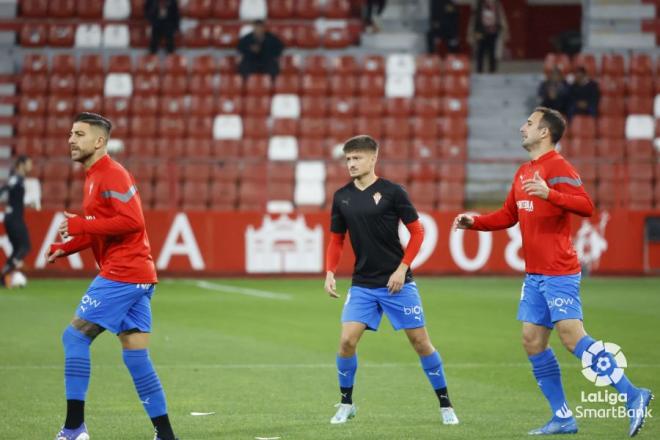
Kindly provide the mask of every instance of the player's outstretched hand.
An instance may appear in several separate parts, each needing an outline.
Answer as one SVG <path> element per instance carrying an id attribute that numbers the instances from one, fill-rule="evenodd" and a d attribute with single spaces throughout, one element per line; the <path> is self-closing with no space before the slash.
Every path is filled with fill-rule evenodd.
<path id="1" fill-rule="evenodd" d="M 339 298 L 339 294 L 337 294 L 336 289 L 336 281 L 333 272 L 327 272 L 324 287 L 325 291 L 333 298 Z"/>
<path id="2" fill-rule="evenodd" d="M 542 179 L 537 171 L 532 179 L 528 179 L 522 182 L 524 191 L 528 194 L 532 196 L 536 196 L 542 199 L 547 200 L 549 195 L 549 188 L 546 182 Z"/>
<path id="3" fill-rule="evenodd" d="M 48 263 L 54 263 L 58 258 L 63 256 L 65 253 L 65 251 L 61 249 L 56 249 L 56 250 L 52 252 L 49 249 L 49 253 L 47 255 L 47 259 Z"/>
<path id="4" fill-rule="evenodd" d="M 455 219 L 453 223 L 453 230 L 464 229 L 468 229 L 472 227 L 474 223 L 474 217 L 470 215 L 466 214 L 459 214 Z"/>

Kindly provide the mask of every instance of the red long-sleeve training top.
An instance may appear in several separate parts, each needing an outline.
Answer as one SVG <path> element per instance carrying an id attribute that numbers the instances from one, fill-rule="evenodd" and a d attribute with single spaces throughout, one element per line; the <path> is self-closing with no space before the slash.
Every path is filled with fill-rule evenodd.
<path id="1" fill-rule="evenodd" d="M 68 255 L 91 247 L 97 263 L 101 270 L 100 275 L 111 280 L 130 283 L 157 283 L 157 276 L 146 231 L 141 202 L 134 179 L 121 165 L 105 155 L 87 170 L 85 179 L 83 205 L 84 215 L 68 219 L 68 233 L 74 238 L 69 241 L 53 244 L 51 250 L 62 249 Z"/>
<path id="2" fill-rule="evenodd" d="M 594 206 L 589 196 L 585 191 L 578 173 L 566 159 L 553 150 L 532 161 L 523 164 L 515 174 L 512 186 L 504 205 L 501 209 L 490 214 L 477 216 L 472 229 L 488 231 L 506 229 L 519 222 L 522 236 L 522 249 L 526 265 L 526 272 L 547 275 L 566 275 L 580 272 L 580 265 L 575 251 L 572 245 L 569 214 L 573 213 L 588 218 L 593 214 Z M 528 195 L 523 189 L 523 181 L 534 178 L 536 172 L 541 179 L 545 180 L 550 189 L 548 200 Z"/>

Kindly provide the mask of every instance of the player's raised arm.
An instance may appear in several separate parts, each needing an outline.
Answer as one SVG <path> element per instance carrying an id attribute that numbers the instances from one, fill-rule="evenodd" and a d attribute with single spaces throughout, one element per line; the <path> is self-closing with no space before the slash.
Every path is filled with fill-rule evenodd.
<path id="1" fill-rule="evenodd" d="M 470 229 L 485 231 L 490 231 L 506 229 L 515 225 L 518 221 L 518 213 L 515 199 L 514 184 L 512 186 L 502 208 L 492 213 L 484 215 L 479 215 L 472 218 L 472 222 Z M 463 219 L 461 224 L 466 225 L 470 221 L 466 219 Z"/>
<path id="2" fill-rule="evenodd" d="M 585 190 L 580 177 L 576 170 L 568 163 L 564 163 L 562 167 L 558 170 L 558 175 L 548 178 L 549 191 L 547 200 L 554 205 L 564 209 L 572 213 L 585 217 L 592 217 L 594 209 L 593 202 Z"/>

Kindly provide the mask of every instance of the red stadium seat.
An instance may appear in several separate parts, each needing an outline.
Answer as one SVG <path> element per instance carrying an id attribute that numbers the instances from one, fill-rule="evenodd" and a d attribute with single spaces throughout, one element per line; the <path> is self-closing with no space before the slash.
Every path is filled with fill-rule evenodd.
<path id="1" fill-rule="evenodd" d="M 154 196 L 153 203 L 153 209 L 160 210 L 170 209 L 174 208 L 177 198 L 177 187 L 168 181 L 159 180 L 155 183 L 153 192 Z"/>
<path id="2" fill-rule="evenodd" d="M 212 38 L 212 34 L 214 34 L 214 30 L 209 24 L 199 23 L 198 24 L 182 32 L 183 46 L 193 48 L 203 48 L 211 45 Z M 224 36 L 219 36 L 214 40 L 215 44 L 224 42 Z"/>
<path id="3" fill-rule="evenodd" d="M 258 182 L 262 184 L 265 184 L 268 178 L 267 165 L 267 161 L 261 158 L 253 158 L 250 160 L 246 160 L 242 162 L 241 171 L 241 181 Z"/>
<path id="4" fill-rule="evenodd" d="M 160 97 L 160 114 L 167 116 L 177 116 L 180 118 L 185 118 L 189 113 L 188 106 L 187 106 L 185 97 L 182 96 L 170 95 Z"/>
<path id="5" fill-rule="evenodd" d="M 625 101 L 623 97 L 617 96 L 602 96 L 599 101 L 598 114 L 601 116 L 612 116 L 623 117 L 625 114 Z"/>
<path id="6" fill-rule="evenodd" d="M 131 158 L 140 160 L 145 159 L 152 159 L 157 157 L 157 141 L 154 139 L 146 139 L 136 138 L 138 139 L 131 138 L 126 141 L 126 148 L 127 152 Z M 155 173 L 154 168 L 152 163 L 150 163 L 150 169 L 149 180 L 153 180 Z M 136 180 L 139 177 L 135 176 Z"/>
<path id="7" fill-rule="evenodd" d="M 330 62 L 330 69 L 332 73 L 336 76 L 355 75 L 358 71 L 358 64 L 354 56 L 350 55 L 340 55 L 332 58 Z"/>
<path id="8" fill-rule="evenodd" d="M 276 136 L 297 136 L 298 132 L 298 119 L 288 118 L 276 118 L 272 120 L 272 124 L 271 135 Z"/>
<path id="9" fill-rule="evenodd" d="M 306 25 L 297 25 L 294 30 L 295 36 L 295 45 L 300 48 L 306 48 L 310 49 L 319 47 L 321 40 L 317 32 L 316 28 L 312 25 Z"/>
<path id="10" fill-rule="evenodd" d="M 130 47 L 135 48 L 145 48 L 149 47 L 150 40 L 149 35 L 150 30 L 147 27 L 145 22 L 145 24 L 137 22 L 129 27 L 129 37 Z M 178 34 L 176 39 L 175 37 L 175 44 L 178 44 L 179 36 Z"/>
<path id="11" fill-rule="evenodd" d="M 442 82 L 442 89 L 444 94 L 448 96 L 460 98 L 467 98 L 469 95 L 470 87 L 469 80 L 469 76 L 465 75 L 448 75 L 450 76 L 445 76 Z"/>
<path id="12" fill-rule="evenodd" d="M 278 182 L 293 183 L 295 180 L 295 168 L 293 163 L 279 162 L 270 162 L 266 164 L 267 168 L 267 181 L 270 182 L 276 181 Z"/>
<path id="13" fill-rule="evenodd" d="M 48 62 L 48 58 L 45 54 L 29 53 L 24 56 L 23 60 L 22 71 L 23 73 L 38 74 L 44 74 L 48 73 L 49 69 Z"/>
<path id="14" fill-rule="evenodd" d="M 210 208 L 216 211 L 220 211 L 224 210 L 233 211 L 235 207 L 238 196 L 238 188 L 235 182 L 221 182 L 215 181 L 211 183 L 210 192 Z"/>
<path id="15" fill-rule="evenodd" d="M 305 57 L 303 63 L 303 68 L 302 66 L 303 73 L 308 74 L 319 76 L 323 76 L 327 75 L 329 71 L 328 60 L 325 55 L 310 55 Z"/>
<path id="16" fill-rule="evenodd" d="M 99 113 L 103 106 L 103 98 L 99 93 L 98 95 L 78 95 L 76 102 L 76 112 L 88 112 Z"/>
<path id="17" fill-rule="evenodd" d="M 243 99 L 239 96 L 224 96 L 219 98 L 216 109 L 217 114 L 243 114 Z"/>
<path id="18" fill-rule="evenodd" d="M 601 139 L 596 143 L 597 155 L 599 158 L 617 161 L 617 160 L 622 161 L 624 160 L 626 152 L 625 144 L 622 139 Z"/>
<path id="19" fill-rule="evenodd" d="M 133 73 L 148 74 L 161 74 L 161 66 L 160 59 L 158 55 L 150 54 L 146 54 L 139 57 Z"/>
<path id="20" fill-rule="evenodd" d="M 213 117 L 190 117 L 187 122 L 187 135 L 194 139 L 201 140 L 210 140 L 213 135 Z"/>
<path id="21" fill-rule="evenodd" d="M 593 54 L 583 53 L 578 53 L 575 57 L 573 61 L 573 68 L 574 72 L 578 67 L 584 68 L 589 76 L 593 78 L 597 76 L 597 65 L 595 57 Z"/>
<path id="22" fill-rule="evenodd" d="M 413 180 L 409 186 L 408 192 L 417 209 L 426 211 L 434 209 L 437 199 L 437 186 L 434 182 Z"/>
<path id="23" fill-rule="evenodd" d="M 385 77 L 382 75 L 375 75 L 364 75 L 360 76 L 358 84 L 358 93 L 360 96 L 383 97 L 385 89 Z"/>
<path id="24" fill-rule="evenodd" d="M 470 61 L 467 55 L 457 54 L 449 54 L 445 59 L 443 65 L 445 75 L 452 75 L 464 77 L 467 76 L 469 77 L 470 71 Z"/>
<path id="25" fill-rule="evenodd" d="M 279 63 L 280 67 L 280 74 L 299 74 L 300 72 L 301 57 L 298 55 L 289 54 L 285 54 L 280 57 Z M 285 1 L 291 1 L 287 0 Z"/>
<path id="26" fill-rule="evenodd" d="M 629 73 L 633 76 L 653 76 L 653 62 L 649 54 L 641 53 L 633 53 L 631 56 Z"/>
<path id="27" fill-rule="evenodd" d="M 355 95 L 357 87 L 358 82 L 357 77 L 351 74 L 335 74 L 330 76 L 330 94 L 334 96 L 351 97 Z"/>
<path id="28" fill-rule="evenodd" d="M 74 110 L 74 106 L 75 98 L 71 97 L 61 96 L 50 96 L 47 109 L 49 115 L 56 116 L 65 116 L 69 117 L 73 116 Z"/>
<path id="29" fill-rule="evenodd" d="M 133 137 L 140 138 L 145 138 L 152 137 L 156 136 L 158 127 L 158 118 L 154 116 L 143 116 L 133 115 L 130 121 L 130 132 Z"/>
<path id="30" fill-rule="evenodd" d="M 377 140 L 381 138 L 383 134 L 383 125 L 382 120 L 380 116 L 376 117 L 360 117 L 356 119 L 355 126 L 355 130 L 356 134 L 364 134 L 368 135 Z"/>
<path id="31" fill-rule="evenodd" d="M 72 24 L 54 24 L 49 27 L 48 34 L 48 45 L 52 47 L 71 47 L 74 45 L 75 33 L 75 26 Z"/>
<path id="32" fill-rule="evenodd" d="M 194 95 L 203 95 L 215 94 L 217 89 L 216 76 L 212 74 L 193 74 L 190 78 L 189 85 L 190 93 Z"/>
<path id="33" fill-rule="evenodd" d="M 267 198 L 269 200 L 292 200 L 294 192 L 294 182 L 269 182 L 266 188 Z"/>
<path id="34" fill-rule="evenodd" d="M 243 80 L 240 75 L 234 74 L 236 75 L 221 75 L 220 79 L 219 90 L 219 95 L 241 95 L 243 90 Z"/>
<path id="35" fill-rule="evenodd" d="M 653 114 L 653 97 L 645 97 L 631 96 L 626 99 L 626 109 L 628 114 Z"/>
<path id="36" fill-rule="evenodd" d="M 188 90 L 188 76 L 179 74 L 165 74 L 162 78 L 162 88 L 163 92 L 173 95 L 185 95 Z"/>
<path id="37" fill-rule="evenodd" d="M 68 191 L 68 186 L 67 182 L 61 181 L 44 181 L 41 186 L 42 208 L 46 209 L 63 210 L 66 206 L 66 199 Z"/>
<path id="38" fill-rule="evenodd" d="M 436 159 L 438 155 L 437 148 L 437 144 L 435 138 L 419 138 L 417 137 L 412 140 L 410 151 L 412 159 L 417 162 L 432 160 Z"/>
<path id="39" fill-rule="evenodd" d="M 414 80 L 415 90 L 415 96 L 420 97 L 436 98 L 440 95 L 444 93 L 443 84 L 443 79 L 439 76 L 420 75 L 416 75 Z"/>
<path id="40" fill-rule="evenodd" d="M 38 47 L 45 46 L 47 42 L 48 30 L 47 25 L 39 23 L 31 24 L 33 23 L 26 23 L 21 26 L 19 39 L 22 46 L 27 47 Z"/>
<path id="41" fill-rule="evenodd" d="M 395 139 L 399 140 L 406 139 L 410 138 L 410 125 L 408 122 L 408 118 L 392 118 L 388 117 L 388 118 L 383 119 L 383 128 L 385 133 L 385 137 L 389 139 Z"/>
<path id="42" fill-rule="evenodd" d="M 601 75 L 604 76 L 622 77 L 625 73 L 625 62 L 624 57 L 620 54 L 614 53 L 609 54 L 604 54 L 601 58 Z"/>
<path id="43" fill-rule="evenodd" d="M 44 116 L 46 112 L 46 108 L 47 104 L 46 99 L 43 95 L 33 95 L 23 94 L 20 96 L 19 107 L 19 116 Z"/>
<path id="44" fill-rule="evenodd" d="M 303 117 L 300 121 L 299 128 L 300 136 L 310 138 L 324 138 L 327 133 L 328 125 L 325 119 L 321 118 L 311 118 Z"/>
<path id="45" fill-rule="evenodd" d="M 38 137 L 22 137 L 18 138 L 14 151 L 14 155 L 26 155 L 30 157 L 39 157 L 43 155 L 43 140 Z"/>
<path id="46" fill-rule="evenodd" d="M 240 157 L 240 150 L 241 146 L 240 141 L 236 140 L 213 140 L 212 143 L 212 153 L 215 158 L 224 160 L 227 159 L 236 159 Z M 218 176 L 216 172 L 214 179 L 222 179 L 224 180 L 228 177 L 224 175 L 219 175 Z M 225 171 L 226 171 L 230 168 L 226 168 Z"/>
<path id="47" fill-rule="evenodd" d="M 437 119 L 439 135 L 448 139 L 457 140 L 463 140 L 467 138 L 468 132 L 467 122 L 465 118 L 447 118 L 443 117 Z"/>
<path id="48" fill-rule="evenodd" d="M 324 76 L 318 76 L 310 74 L 304 74 L 302 77 L 302 92 L 304 95 L 319 96 L 323 96 L 327 95 L 328 91 L 328 79 Z"/>
<path id="49" fill-rule="evenodd" d="M 215 116 L 217 107 L 215 96 L 211 95 L 194 95 L 190 97 L 190 105 L 188 111 L 192 116 Z"/>
<path id="50" fill-rule="evenodd" d="M 466 180 L 466 172 L 465 165 L 462 161 L 460 162 L 443 162 L 439 164 L 437 169 L 438 173 L 438 177 L 441 181 L 450 182 L 454 182 L 463 184 Z"/>
<path id="51" fill-rule="evenodd" d="M 385 103 L 384 99 L 380 96 L 363 96 L 358 98 L 357 99 L 357 112 L 359 116 L 372 117 L 379 117 L 385 114 Z"/>
<path id="52" fill-rule="evenodd" d="M 270 75 L 264 74 L 251 74 L 247 79 L 245 83 L 245 93 L 248 95 L 270 95 L 272 84 Z"/>
<path id="53" fill-rule="evenodd" d="M 328 124 L 328 136 L 338 139 L 347 139 L 354 136 L 356 134 L 354 128 L 353 118 L 347 117 L 334 117 L 329 119 Z"/>
<path id="54" fill-rule="evenodd" d="M 348 0 L 328 0 L 324 5 L 324 16 L 328 18 L 337 19 L 342 19 L 350 17 L 351 9 L 351 2 Z"/>
<path id="55" fill-rule="evenodd" d="M 654 154 L 654 149 L 652 141 L 648 140 L 627 140 L 626 143 L 626 153 L 628 160 L 649 160 L 653 158 Z"/>
<path id="56" fill-rule="evenodd" d="M 266 139 L 269 135 L 269 131 L 267 122 L 267 118 L 257 117 L 244 117 L 242 121 L 243 123 L 243 138 L 262 139 Z"/>
<path id="57" fill-rule="evenodd" d="M 159 119 L 157 135 L 162 138 L 184 138 L 186 134 L 187 127 L 186 122 L 188 122 L 180 117 L 165 116 L 161 116 Z"/>
<path id="58" fill-rule="evenodd" d="M 404 185 L 408 182 L 410 174 L 408 164 L 397 161 L 382 161 L 378 163 L 376 173 L 384 178 Z"/>
<path id="59" fill-rule="evenodd" d="M 73 95 L 75 92 L 76 82 L 74 74 L 51 74 L 49 82 L 49 91 L 51 95 Z"/>
<path id="60" fill-rule="evenodd" d="M 572 163 L 576 169 L 579 175 L 581 180 L 585 183 L 591 184 L 597 180 L 597 166 L 593 159 L 593 158 L 576 159 Z"/>
<path id="61" fill-rule="evenodd" d="M 599 80 L 600 93 L 604 96 L 619 97 L 623 97 L 625 92 L 625 79 L 621 76 L 602 76 Z"/>
<path id="62" fill-rule="evenodd" d="M 212 14 L 214 18 L 226 20 L 231 19 L 238 19 L 239 17 L 240 0 L 214 0 L 212 3 Z"/>
<path id="63" fill-rule="evenodd" d="M 420 97 L 413 100 L 413 104 L 412 113 L 417 116 L 426 117 L 435 117 L 441 114 L 441 110 L 444 103 L 441 99 L 435 98 L 428 98 Z"/>
<path id="64" fill-rule="evenodd" d="M 342 49 L 350 46 L 353 41 L 352 36 L 348 29 L 344 27 L 338 27 L 336 28 L 330 28 L 325 31 L 322 38 L 323 42 L 323 46 L 327 49 Z"/>
<path id="65" fill-rule="evenodd" d="M 309 159 L 323 159 L 329 155 L 329 150 L 326 146 L 325 140 L 321 138 L 316 137 L 310 138 L 303 137 L 298 139 L 298 158 L 302 160 Z"/>
<path id="66" fill-rule="evenodd" d="M 407 161 L 409 158 L 409 152 L 410 148 L 408 138 L 394 137 L 385 138 L 380 144 L 379 153 L 379 157 L 384 160 L 401 161 Z"/>
<path id="67" fill-rule="evenodd" d="M 467 159 L 467 139 L 465 138 L 454 139 L 448 138 L 450 139 L 442 139 L 438 144 L 438 156 L 444 159 L 459 160 L 463 161 Z"/>
<path id="68" fill-rule="evenodd" d="M 201 55 L 193 58 L 192 62 L 191 71 L 192 74 L 214 74 L 218 72 L 218 64 L 215 56 L 207 55 Z"/>
<path id="69" fill-rule="evenodd" d="M 356 105 L 355 100 L 351 97 L 333 97 L 329 99 L 329 105 L 330 115 L 334 117 L 354 117 L 356 114 Z"/>
<path id="70" fill-rule="evenodd" d="M 465 197 L 463 182 L 451 182 L 441 181 L 438 185 L 437 195 L 438 199 L 438 205 L 440 209 L 448 209 L 451 207 L 455 209 L 462 209 Z"/>
<path id="71" fill-rule="evenodd" d="M 188 0 L 181 9 L 181 15 L 183 16 L 196 18 L 201 19 L 211 16 L 212 4 L 212 0 Z"/>
<path id="72" fill-rule="evenodd" d="M 325 97 L 317 96 L 303 96 L 301 99 L 301 116 L 306 117 L 325 117 L 328 113 L 328 101 Z"/>
<path id="73" fill-rule="evenodd" d="M 72 74 L 76 73 L 76 65 L 74 56 L 71 54 L 57 54 L 53 56 L 52 63 L 51 72 L 61 74 Z"/>
<path id="74" fill-rule="evenodd" d="M 182 75 L 184 76 L 188 74 L 188 58 L 178 54 L 171 54 L 166 57 L 163 66 L 163 72 L 175 75 Z"/>
<path id="75" fill-rule="evenodd" d="M 126 97 L 110 97 L 103 100 L 103 113 L 111 118 L 117 115 L 121 115 L 128 116 L 131 114 L 131 111 L 135 112 L 135 109 L 131 109 L 131 99 Z M 140 102 L 137 104 L 141 107 L 145 104 L 147 100 L 135 100 Z M 156 97 L 152 98 L 156 101 L 155 107 L 157 108 L 158 103 Z M 142 109 L 140 114 L 146 114 Z M 147 113 L 151 113 L 154 111 L 150 111 Z"/>
<path id="76" fill-rule="evenodd" d="M 238 62 L 235 56 L 231 55 L 226 55 L 228 56 L 223 56 L 219 58 L 218 63 L 218 69 L 219 73 L 224 74 L 232 74 L 232 75 L 237 73 L 237 68 Z"/>
<path id="77" fill-rule="evenodd" d="M 261 211 L 264 209 L 266 202 L 266 194 L 263 189 L 263 185 L 259 182 L 247 181 L 243 180 L 240 185 L 238 193 L 239 205 L 239 210 L 244 211 Z"/>
<path id="78" fill-rule="evenodd" d="M 648 97 L 653 95 L 654 91 L 654 80 L 653 76 L 649 75 L 645 76 L 633 75 L 628 77 L 627 88 L 627 94 L 642 97 Z"/>
<path id="79" fill-rule="evenodd" d="M 116 138 L 123 138 L 127 137 L 130 133 L 130 125 L 128 116 L 120 115 L 122 116 L 117 116 L 112 120 L 113 126 L 112 135 Z"/>
<path id="80" fill-rule="evenodd" d="M 85 0 L 77 0 L 76 8 L 78 17 L 92 19 L 103 19 L 103 8 L 104 6 L 102 2 Z"/>
<path id="81" fill-rule="evenodd" d="M 160 111 L 160 100 L 158 96 L 152 96 L 138 97 L 131 99 L 130 103 L 130 107 L 132 115 L 139 116 L 156 116 Z M 122 101 L 114 101 L 120 103 L 120 106 Z"/>
<path id="82" fill-rule="evenodd" d="M 416 137 L 423 138 L 427 139 L 436 138 L 438 134 L 437 128 L 437 124 L 434 118 L 413 117 L 411 121 L 412 134 Z"/>
<path id="83" fill-rule="evenodd" d="M 574 137 L 570 139 L 562 142 L 562 154 L 567 157 L 571 158 L 584 159 L 594 158 L 596 153 L 596 141 L 592 138 L 584 138 Z"/>
<path id="84" fill-rule="evenodd" d="M 268 15 L 270 19 L 288 19 L 294 16 L 294 0 L 268 0 Z"/>
<path id="85" fill-rule="evenodd" d="M 134 95 L 140 96 L 159 95 L 161 88 L 161 82 L 160 75 L 156 74 L 137 74 L 133 76 L 133 91 Z"/>
<path id="86" fill-rule="evenodd" d="M 67 181 L 71 174 L 71 169 L 70 162 L 65 159 L 60 160 L 50 160 L 45 162 L 42 168 L 42 178 L 47 181 L 53 181 L 57 180 L 62 181 Z"/>
<path id="87" fill-rule="evenodd" d="M 80 95 L 102 95 L 104 92 L 105 76 L 101 74 L 88 74 L 84 73 L 78 76 L 76 85 L 77 89 L 77 93 Z"/>
<path id="88" fill-rule="evenodd" d="M 273 92 L 276 94 L 298 94 L 300 89 L 300 78 L 298 74 L 290 74 L 282 73 L 275 79 Z"/>
<path id="89" fill-rule="evenodd" d="M 243 115 L 250 117 L 266 117 L 270 115 L 271 107 L 271 101 L 270 96 L 249 96 L 244 99 L 243 104 Z"/>
<path id="90" fill-rule="evenodd" d="M 319 2 L 316 0 L 297 0 L 295 3 L 295 15 L 297 18 L 310 19 L 315 19 L 321 16 L 321 11 Z"/>
<path id="91" fill-rule="evenodd" d="M 647 162 L 629 162 L 627 165 L 627 175 L 629 180 L 634 181 L 641 181 L 652 182 L 654 175 L 654 164 Z"/>
<path id="92" fill-rule="evenodd" d="M 181 180 L 191 182 L 208 182 L 211 177 L 211 165 L 207 162 L 190 162 L 179 165 L 179 176 Z"/>
<path id="93" fill-rule="evenodd" d="M 440 100 L 441 106 L 441 114 L 451 117 L 460 118 L 467 118 L 468 114 L 468 102 L 467 98 L 457 98 L 451 96 Z"/>
<path id="94" fill-rule="evenodd" d="M 20 3 L 20 15 L 24 17 L 48 17 L 48 0 L 21 0 Z"/>
<path id="95" fill-rule="evenodd" d="M 57 166 L 63 167 L 62 171 L 49 171 L 42 169 L 44 173 L 44 178 L 58 178 L 67 179 L 71 173 L 70 160 L 70 150 L 67 141 L 67 137 L 62 135 L 62 133 L 57 133 L 51 132 L 51 136 L 43 140 L 43 152 L 44 156 L 52 160 L 48 162 L 57 162 Z M 70 119 L 66 127 L 67 134 L 71 127 Z"/>
<path id="96" fill-rule="evenodd" d="M 132 65 L 132 61 L 130 55 L 122 54 L 117 55 L 112 55 L 109 57 L 107 73 L 128 73 L 133 71 Z"/>
<path id="97" fill-rule="evenodd" d="M 76 13 L 76 4 L 75 0 L 49 0 L 48 5 L 49 3 L 48 14 L 51 18 L 52 17 L 64 18 L 75 17 Z"/>
<path id="98" fill-rule="evenodd" d="M 79 69 L 80 73 L 95 74 L 103 74 L 105 69 L 102 56 L 99 54 L 86 54 L 81 56 L 80 60 Z"/>
<path id="99" fill-rule="evenodd" d="M 436 55 L 431 55 L 423 54 L 417 56 L 416 61 L 416 75 L 435 76 L 440 76 L 442 71 L 442 66 L 440 57 Z"/>
<path id="100" fill-rule="evenodd" d="M 595 138 L 596 130 L 595 118 L 590 116 L 582 115 L 576 115 L 571 121 L 568 128 L 568 132 L 571 139 L 591 139 Z"/>
<path id="101" fill-rule="evenodd" d="M 385 112 L 386 116 L 399 117 L 408 117 L 412 112 L 413 100 L 410 98 L 387 98 L 384 100 L 385 104 Z"/>
<path id="102" fill-rule="evenodd" d="M 20 76 L 19 89 L 22 94 L 28 94 L 32 95 L 45 94 L 48 88 L 48 76 L 41 74 L 31 75 L 33 74 L 26 74 Z"/>
<path id="103" fill-rule="evenodd" d="M 610 182 L 620 182 L 624 180 L 625 176 L 625 170 L 623 164 L 619 162 L 599 162 L 596 167 L 598 179 L 601 182 L 605 181 Z"/>
<path id="104" fill-rule="evenodd" d="M 148 160 L 155 154 L 155 148 L 153 148 L 150 155 L 144 155 L 133 158 L 126 162 L 126 168 L 134 178 L 138 184 L 151 184 L 155 176 L 155 164 L 152 160 Z M 133 142 L 129 142 L 129 148 L 133 149 L 137 146 Z M 145 142 L 137 142 L 137 144 L 148 144 Z"/>
<path id="105" fill-rule="evenodd" d="M 598 118 L 597 127 L 597 133 L 599 138 L 620 139 L 625 139 L 625 118 L 618 116 L 602 116 Z"/>
<path id="106" fill-rule="evenodd" d="M 362 75 L 374 75 L 381 76 L 385 75 L 385 61 L 383 56 L 379 55 L 368 55 L 363 58 L 359 64 L 359 73 Z"/>

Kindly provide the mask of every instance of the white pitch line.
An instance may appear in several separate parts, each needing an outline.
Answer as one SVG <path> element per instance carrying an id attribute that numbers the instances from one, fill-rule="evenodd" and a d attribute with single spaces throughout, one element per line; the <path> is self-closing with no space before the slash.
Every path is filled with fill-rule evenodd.
<path id="1" fill-rule="evenodd" d="M 203 289 L 229 293 L 234 293 L 253 297 L 278 300 L 285 300 L 287 301 L 292 299 L 292 295 L 288 294 L 262 290 L 215 283 L 200 280 L 198 281 L 190 281 L 197 287 Z"/>
<path id="2" fill-rule="evenodd" d="M 219 369 L 223 370 L 242 369 L 316 369 L 320 368 L 329 369 L 335 369 L 337 365 L 329 363 L 317 363 L 315 364 L 158 364 L 156 368 L 163 369 Z M 455 369 L 506 368 L 530 368 L 530 363 L 451 363 L 444 366 L 450 370 Z M 63 369 L 63 364 L 53 364 L 49 365 L 0 365 L 0 370 L 36 370 Z M 360 368 L 418 368 L 420 363 L 365 363 L 360 365 Z M 660 364 L 637 364 L 630 367 L 633 368 L 639 368 L 660 369 Z M 93 368 L 122 368 L 123 364 L 110 364 L 94 365 L 93 363 Z M 566 365 L 565 368 L 572 369 L 581 369 L 581 365 Z"/>

